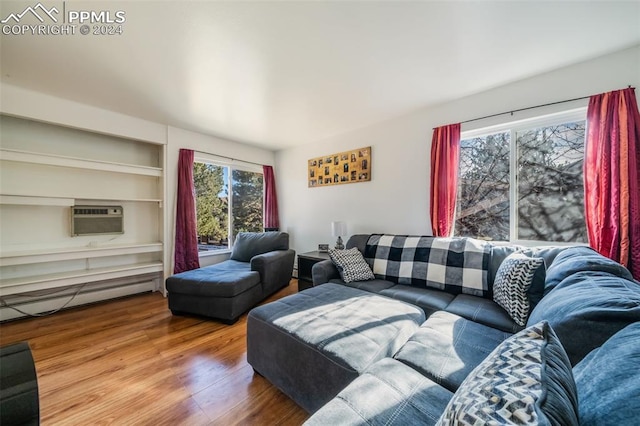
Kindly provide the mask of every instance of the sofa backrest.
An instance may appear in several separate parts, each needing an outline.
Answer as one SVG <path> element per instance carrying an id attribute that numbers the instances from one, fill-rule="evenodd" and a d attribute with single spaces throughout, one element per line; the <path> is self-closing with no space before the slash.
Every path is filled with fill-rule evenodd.
<path id="1" fill-rule="evenodd" d="M 249 262 L 254 256 L 272 251 L 289 249 L 289 237 L 288 233 L 282 232 L 266 232 L 262 233 L 246 232 L 240 232 L 236 237 L 230 259 L 245 262 Z"/>
<path id="2" fill-rule="evenodd" d="M 368 239 L 370 238 L 371 234 L 353 234 L 349 239 L 346 244 L 346 249 L 350 249 L 355 247 L 364 255 L 365 250 Z"/>
<path id="3" fill-rule="evenodd" d="M 510 244 L 506 245 L 500 245 L 489 243 L 491 246 L 491 253 L 487 277 L 489 292 L 492 290 L 497 271 L 505 258 L 509 255 L 517 251 L 522 251 L 525 255 L 535 257 L 541 257 L 545 260 L 545 264 L 547 268 L 552 264 L 558 254 L 562 252 L 569 247 L 563 246 L 554 246 L 528 247 Z M 543 296 L 545 288 L 545 269 L 537 269 L 529 294 L 530 293 L 532 308 L 536 305 Z M 367 243 L 372 234 L 355 234 L 348 239 L 346 246 L 347 249 L 355 247 L 364 255 Z"/>

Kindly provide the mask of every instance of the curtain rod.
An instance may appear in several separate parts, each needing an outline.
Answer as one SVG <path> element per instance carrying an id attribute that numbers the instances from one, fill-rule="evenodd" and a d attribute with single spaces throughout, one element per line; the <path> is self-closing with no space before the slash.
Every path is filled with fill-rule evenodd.
<path id="1" fill-rule="evenodd" d="M 204 154 L 226 159 L 233 161 L 260 166 L 261 166 L 262 168 L 263 164 L 254 162 L 241 160 L 234 158 L 226 156 L 211 153 L 195 150 L 194 149 L 194 153 Z"/>
<path id="2" fill-rule="evenodd" d="M 571 102 L 579 100 L 589 99 L 592 96 L 585 96 L 561 101 L 560 101 L 543 104 L 503 112 L 489 115 L 472 119 L 461 121 L 460 124 L 462 124 L 494 117 L 502 115 L 509 114 L 513 115 L 513 113 L 518 112 L 559 104 Z M 636 89 L 629 84 L 628 88 Z"/>

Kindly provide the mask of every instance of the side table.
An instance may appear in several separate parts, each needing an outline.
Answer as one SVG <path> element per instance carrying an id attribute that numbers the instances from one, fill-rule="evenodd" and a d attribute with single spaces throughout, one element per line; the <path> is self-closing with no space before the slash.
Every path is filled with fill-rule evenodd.
<path id="1" fill-rule="evenodd" d="M 315 251 L 309 252 L 298 254 L 298 290 L 301 291 L 313 287 L 312 270 L 313 265 L 321 261 L 330 259 L 328 253 Z"/>

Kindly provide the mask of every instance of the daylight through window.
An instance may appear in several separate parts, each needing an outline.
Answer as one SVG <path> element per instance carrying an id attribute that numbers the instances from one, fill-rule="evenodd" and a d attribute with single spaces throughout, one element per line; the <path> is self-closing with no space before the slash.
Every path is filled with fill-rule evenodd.
<path id="1" fill-rule="evenodd" d="M 485 131 L 463 132 L 461 140 L 458 198 L 456 216 L 455 235 L 500 241 L 587 242 L 584 212 L 583 168 L 586 111 L 582 110 L 519 123 L 509 127 L 495 128 Z"/>
<path id="2" fill-rule="evenodd" d="M 194 184 L 196 199 L 197 231 L 198 235 L 198 248 L 201 252 L 231 249 L 235 236 L 240 232 L 261 232 L 263 228 L 263 177 L 262 173 L 237 169 L 212 163 L 194 162 Z"/>

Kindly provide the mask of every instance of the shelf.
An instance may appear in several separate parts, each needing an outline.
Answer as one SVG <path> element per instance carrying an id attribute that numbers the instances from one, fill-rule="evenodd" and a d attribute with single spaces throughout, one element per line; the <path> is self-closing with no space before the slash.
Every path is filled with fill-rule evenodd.
<path id="1" fill-rule="evenodd" d="M 35 153 L 31 152 L 11 149 L 0 149 L 0 160 L 65 167 L 93 170 L 149 176 L 160 177 L 163 175 L 162 169 L 157 167 L 140 166 L 128 164 L 86 159 L 73 157 L 50 154 Z"/>
<path id="2" fill-rule="evenodd" d="M 133 264 L 114 267 L 92 269 L 34 276 L 32 276 L 0 280 L 0 296 L 4 296 L 34 291 L 63 287 L 80 284 L 153 273 L 163 272 L 163 262 L 150 262 L 152 263 Z"/>
<path id="3" fill-rule="evenodd" d="M 5 205 L 27 205 L 50 206 L 54 206 L 69 207 L 74 205 L 75 200 L 71 198 L 51 197 L 39 197 L 16 195 L 8 195 L 2 194 L 0 197 L 0 204 Z"/>
<path id="4" fill-rule="evenodd" d="M 0 195 L 0 204 L 5 205 L 29 205 L 52 206 L 73 206 L 80 203 L 77 201 L 94 201 L 117 202 L 143 202 L 162 203 L 162 199 L 158 198 L 131 198 L 101 197 L 86 197 L 84 196 L 76 199 L 65 197 L 30 195 L 4 193 Z"/>
<path id="5" fill-rule="evenodd" d="M 32 250 L 0 254 L 0 266 L 12 266 L 38 263 L 70 260 L 85 259 L 100 257 L 161 252 L 163 251 L 163 245 L 160 241 L 155 243 L 135 244 L 113 245 L 106 245 L 94 247 L 79 247 L 44 250 Z"/>

